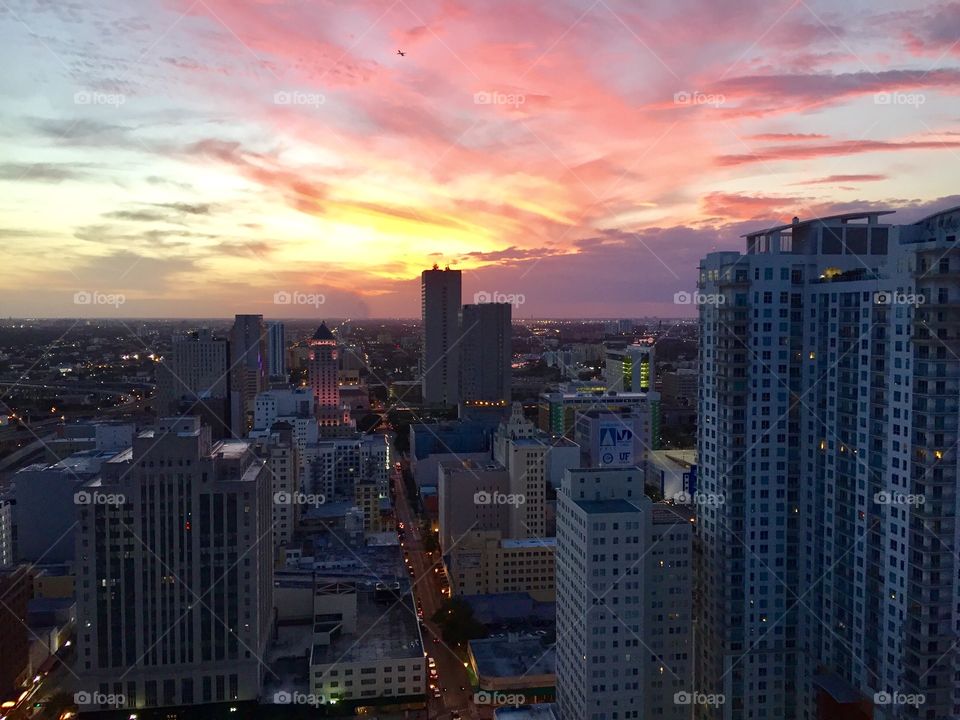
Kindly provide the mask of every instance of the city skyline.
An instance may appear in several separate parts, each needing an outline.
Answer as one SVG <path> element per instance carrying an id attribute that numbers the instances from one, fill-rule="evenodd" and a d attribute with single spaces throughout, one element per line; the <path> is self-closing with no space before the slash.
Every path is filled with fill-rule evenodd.
<path id="1" fill-rule="evenodd" d="M 955 97 L 959 77 L 956 4 L 903 3 L 836 8 L 824 3 L 718 5 L 698 1 L 644 8 L 611 1 L 470 5 L 454 2 L 275 3 L 172 0 L 139 7 L 14 3 L 0 17 L 7 60 L 28 70 L 4 77 L 3 230 L 8 261 L 0 271 L 0 307 L 8 317 L 211 317 L 239 311 L 274 317 L 417 317 L 417 274 L 434 263 L 463 271 L 463 301 L 479 293 L 522 296 L 513 317 L 693 317 L 696 307 L 674 305 L 674 293 L 694 290 L 697 261 L 709 251 L 739 249 L 741 234 L 784 222 L 853 210 L 896 209 L 900 225 L 960 203 L 950 191 L 950 168 L 960 143 Z"/>

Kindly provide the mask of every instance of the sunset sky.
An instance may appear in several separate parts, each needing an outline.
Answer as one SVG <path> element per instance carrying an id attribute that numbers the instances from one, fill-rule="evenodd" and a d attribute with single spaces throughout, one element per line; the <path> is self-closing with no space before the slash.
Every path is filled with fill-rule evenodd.
<path id="1" fill-rule="evenodd" d="M 898 208 L 894 221 L 907 222 L 960 201 L 960 3 L 713 0 L 105 0 L 4 0 L 0 5 L 0 55 L 3 59 L 0 161 L 0 316 L 217 316 L 256 311 L 270 317 L 394 317 L 419 315 L 419 272 L 435 263 L 463 269 L 465 303 L 479 290 L 524 295 L 516 316 L 625 317 L 692 314 L 673 304 L 673 293 L 694 288 L 697 261 L 706 251 L 741 248 L 741 233 L 779 221 L 865 208 Z M 322 295 L 323 306 L 274 304 L 277 292 Z M 124 303 L 76 305 L 76 292 L 121 295 Z"/>

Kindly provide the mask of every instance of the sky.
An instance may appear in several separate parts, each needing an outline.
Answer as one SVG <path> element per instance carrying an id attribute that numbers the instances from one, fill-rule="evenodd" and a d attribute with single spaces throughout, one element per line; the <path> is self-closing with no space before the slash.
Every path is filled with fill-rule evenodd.
<path id="1" fill-rule="evenodd" d="M 420 313 L 419 274 L 434 264 L 463 270 L 464 303 L 479 293 L 512 298 L 515 317 L 679 317 L 694 312 L 673 302 L 675 293 L 695 289 L 697 261 L 708 251 L 742 249 L 742 233 L 784 221 L 863 209 L 896 208 L 893 221 L 906 222 L 960 203 L 960 2 L 714 0 L 235 0 L 2 0 L 0 15 L 0 317 L 222 317 L 251 312 L 271 317 L 415 317 Z"/>

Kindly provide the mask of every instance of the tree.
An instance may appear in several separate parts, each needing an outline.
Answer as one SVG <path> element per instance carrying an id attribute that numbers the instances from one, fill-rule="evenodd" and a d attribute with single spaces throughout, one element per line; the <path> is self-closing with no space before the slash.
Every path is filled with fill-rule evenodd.
<path id="1" fill-rule="evenodd" d="M 475 619 L 472 607 L 461 598 L 454 597 L 445 601 L 431 619 L 440 626 L 443 640 L 449 645 L 459 645 L 464 644 L 470 640 L 486 637 L 486 628 Z"/>

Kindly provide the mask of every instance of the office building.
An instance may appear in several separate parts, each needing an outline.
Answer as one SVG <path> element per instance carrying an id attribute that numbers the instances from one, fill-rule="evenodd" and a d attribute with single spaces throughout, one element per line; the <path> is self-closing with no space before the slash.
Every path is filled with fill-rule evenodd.
<path id="1" fill-rule="evenodd" d="M 851 213 L 760 230 L 746 236 L 746 253 L 711 253 L 700 263 L 700 381 L 697 491 L 724 502 L 698 506 L 697 527 L 703 549 L 703 612 L 698 675 L 704 692 L 723 692 L 731 701 L 714 715 L 726 718 L 954 718 L 960 711 L 960 668 L 955 640 L 958 626 L 956 531 L 958 357 L 960 302 L 959 208 L 907 225 L 889 224 L 886 211 Z M 896 702 L 923 695 L 923 703 Z"/>
<path id="2" fill-rule="evenodd" d="M 81 704 L 80 712 L 252 701 L 260 695 L 264 671 L 261 664 L 271 627 L 273 546 L 271 482 L 264 462 L 255 456 L 248 441 L 212 441 L 209 428 L 192 418 L 162 419 L 157 428 L 139 433 L 131 449 L 103 465 L 100 478 L 83 487 L 102 500 L 81 506 L 77 536 L 78 661 L 79 687 L 87 692 L 92 702 Z M 105 695 L 123 699 L 123 708 L 104 707 L 96 701 Z"/>
<path id="3" fill-rule="evenodd" d="M 577 392 L 564 391 L 543 393 L 540 397 L 538 412 L 538 423 L 540 428 L 546 432 L 553 434 L 572 436 L 575 431 L 575 421 L 578 413 L 593 410 L 602 410 L 610 412 L 630 410 L 645 418 L 643 424 L 649 428 L 645 433 L 650 449 L 658 449 L 660 439 L 660 394 L 654 391 L 643 393 L 593 392 L 589 391 Z"/>
<path id="4" fill-rule="evenodd" d="M 157 366 L 157 410 L 160 415 L 173 415 L 188 414 L 201 416 L 217 436 L 229 436 L 230 419 L 229 412 L 230 354 L 228 340 L 214 336 L 208 328 L 202 328 L 192 332 L 178 334 L 173 337 L 170 349 Z"/>
<path id="5" fill-rule="evenodd" d="M 461 401 L 468 403 L 483 402 L 509 402 L 511 398 L 512 329 L 511 318 L 512 306 L 508 303 L 465 304 L 462 309 L 461 332 Z"/>
<path id="6" fill-rule="evenodd" d="M 234 437 L 244 437 L 251 426 L 256 395 L 266 389 L 268 384 L 268 362 L 266 336 L 267 332 L 261 315 L 242 315 L 235 315 L 235 321 L 230 333 L 230 365 L 229 363 L 231 429 Z"/>
<path id="7" fill-rule="evenodd" d="M 649 414 L 641 411 L 634 407 L 596 410 L 587 410 L 576 413 L 574 437 L 582 455 L 581 467 L 621 467 L 644 466 L 652 450 L 651 423 Z"/>
<path id="8" fill-rule="evenodd" d="M 690 719 L 692 706 L 676 702 L 679 694 L 693 689 L 693 577 L 692 508 L 654 503 L 645 495 L 643 473 L 639 468 L 599 467 L 568 470 L 558 494 L 556 568 L 557 632 L 557 712 L 559 720 L 646 718 Z"/>
<path id="9" fill-rule="evenodd" d="M 674 408 L 681 407 L 696 407 L 699 371 L 689 368 L 680 368 L 675 370 L 664 372 L 661 375 L 660 395 L 662 404 L 666 407 Z"/>
<path id="10" fill-rule="evenodd" d="M 74 454 L 60 461 L 52 463 L 37 463 L 22 469 L 13 476 L 13 485 L 10 496 L 13 500 L 12 512 L 16 538 L 14 555 L 17 562 L 46 562 L 51 563 L 70 562 L 74 559 L 76 525 L 79 508 L 95 500 L 92 494 L 83 488 L 84 484 L 97 477 L 103 465 L 118 454 L 113 451 L 88 450 Z"/>
<path id="11" fill-rule="evenodd" d="M 654 389 L 655 372 L 654 355 L 654 345 L 634 344 L 623 347 L 609 347 L 606 352 L 605 377 L 608 390 L 620 393 L 626 392 L 645 393 Z"/>
<path id="12" fill-rule="evenodd" d="M 287 352 L 285 326 L 281 321 L 268 321 L 266 325 L 267 331 L 267 342 L 268 374 L 271 379 L 286 379 L 288 375 L 286 357 Z"/>
<path id="13" fill-rule="evenodd" d="M 421 369 L 423 403 L 427 405 L 451 407 L 459 404 L 460 362 L 461 357 L 460 338 L 461 283 L 461 271 L 448 269 L 441 270 L 436 266 L 430 270 L 423 271 L 421 281 L 422 328 Z"/>

